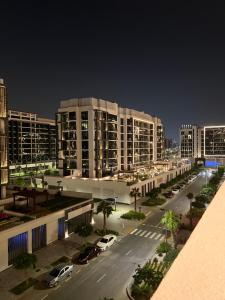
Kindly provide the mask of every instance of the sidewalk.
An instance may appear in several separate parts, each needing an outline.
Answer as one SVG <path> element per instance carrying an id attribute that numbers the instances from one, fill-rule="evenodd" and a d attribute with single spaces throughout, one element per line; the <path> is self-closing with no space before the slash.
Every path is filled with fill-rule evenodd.
<path id="1" fill-rule="evenodd" d="M 64 255 L 70 259 L 79 252 L 79 247 L 86 242 L 94 243 L 100 237 L 94 233 L 85 239 L 76 234 L 72 234 L 66 239 L 54 242 L 46 247 L 35 252 L 37 259 L 36 269 L 21 270 L 17 270 L 13 267 L 10 268 L 0 273 L 0 299 L 9 300 L 28 299 L 39 300 L 50 291 L 47 289 L 38 289 L 30 288 L 22 294 L 18 296 L 11 293 L 10 290 L 23 281 L 30 277 L 39 279 L 53 267 L 50 265 Z M 112 213 L 107 220 L 107 228 L 118 231 L 121 237 L 126 236 L 143 221 L 124 220 L 120 218 L 121 215 L 133 209 L 133 205 L 117 204 L 117 210 Z M 103 225 L 103 216 L 101 212 L 100 214 L 94 214 L 94 229 L 101 229 Z M 151 209 L 150 207 L 142 206 L 141 211 L 148 215 Z M 139 199 L 137 202 L 137 209 L 140 206 L 143 199 Z M 95 211 L 98 204 L 99 203 L 95 203 Z"/>

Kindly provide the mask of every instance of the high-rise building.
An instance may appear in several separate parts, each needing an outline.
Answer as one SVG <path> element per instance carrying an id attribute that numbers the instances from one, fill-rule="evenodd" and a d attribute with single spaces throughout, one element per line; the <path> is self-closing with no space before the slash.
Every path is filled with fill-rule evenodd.
<path id="1" fill-rule="evenodd" d="M 78 177 L 100 178 L 108 175 L 112 175 L 118 171 L 133 170 L 148 165 L 155 161 L 163 159 L 164 151 L 164 141 L 163 126 L 160 119 L 138 111 L 126 108 L 119 107 L 117 103 L 93 98 L 79 98 L 69 100 L 61 101 L 57 116 L 58 146 L 58 167 L 62 176 L 71 175 Z"/>
<path id="2" fill-rule="evenodd" d="M 6 186 L 8 182 L 8 150 L 7 129 L 7 104 L 6 91 L 6 87 L 4 84 L 4 80 L 0 78 L 0 179 L 1 193 L 0 197 L 1 199 L 6 197 Z"/>
<path id="3" fill-rule="evenodd" d="M 180 148 L 181 158 L 193 158 L 197 157 L 198 153 L 198 142 L 197 144 L 198 138 L 198 129 L 197 125 L 182 125 L 180 129 Z"/>
<path id="4" fill-rule="evenodd" d="M 9 145 L 9 155 L 10 169 L 14 170 L 18 166 L 21 168 L 31 168 L 41 164 L 51 164 L 52 162 L 56 163 L 56 129 L 55 120 L 47 119 L 43 118 L 39 118 L 37 114 L 32 113 L 9 110 L 8 115 L 8 123 Z"/>

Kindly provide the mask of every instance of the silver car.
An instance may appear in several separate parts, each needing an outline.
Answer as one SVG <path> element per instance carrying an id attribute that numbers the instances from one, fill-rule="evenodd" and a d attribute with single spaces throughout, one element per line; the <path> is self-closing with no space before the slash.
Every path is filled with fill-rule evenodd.
<path id="1" fill-rule="evenodd" d="M 66 278 L 72 275 L 73 269 L 74 268 L 72 264 L 63 264 L 56 266 L 47 276 L 45 280 L 45 281 L 49 288 L 57 286 L 59 282 L 63 281 Z"/>

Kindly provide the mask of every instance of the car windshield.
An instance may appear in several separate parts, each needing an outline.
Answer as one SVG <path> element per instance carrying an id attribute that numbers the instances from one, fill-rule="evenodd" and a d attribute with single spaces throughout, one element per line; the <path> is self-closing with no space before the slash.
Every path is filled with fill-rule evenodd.
<path id="1" fill-rule="evenodd" d="M 49 274 L 54 277 L 57 277 L 59 274 L 61 270 L 59 269 L 53 269 Z"/>
<path id="2" fill-rule="evenodd" d="M 108 239 L 104 238 L 103 238 L 99 241 L 102 243 L 107 243 L 108 241 Z"/>
<path id="3" fill-rule="evenodd" d="M 84 252 L 85 253 L 87 254 L 88 253 L 92 251 L 93 249 L 93 247 L 87 247 Z"/>

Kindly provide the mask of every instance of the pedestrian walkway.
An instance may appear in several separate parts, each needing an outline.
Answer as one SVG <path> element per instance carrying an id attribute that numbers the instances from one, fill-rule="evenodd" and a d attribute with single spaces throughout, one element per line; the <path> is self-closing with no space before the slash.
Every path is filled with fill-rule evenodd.
<path id="1" fill-rule="evenodd" d="M 162 234 L 160 233 L 147 230 L 141 230 L 137 228 L 135 229 L 131 232 L 130 231 L 130 235 L 133 235 L 141 237 L 146 238 L 157 240 L 158 240 L 162 241 L 164 238 L 164 234 Z"/>

